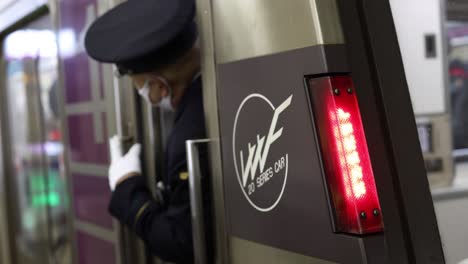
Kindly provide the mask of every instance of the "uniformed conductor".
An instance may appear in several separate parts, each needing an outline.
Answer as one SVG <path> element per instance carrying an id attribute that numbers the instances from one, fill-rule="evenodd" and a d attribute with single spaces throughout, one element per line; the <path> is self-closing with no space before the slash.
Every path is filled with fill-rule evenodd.
<path id="1" fill-rule="evenodd" d="M 175 122 L 166 146 L 163 179 L 165 190 L 163 194 L 164 199 L 154 200 L 141 175 L 141 167 L 139 158 L 141 146 L 136 144 L 123 156 L 120 139 L 116 137 L 110 138 L 111 164 L 109 170 L 109 182 L 113 192 L 109 207 L 111 214 L 132 229 L 142 238 L 153 253 L 164 260 L 179 263 L 193 263 L 193 255 L 190 209 L 185 146 L 185 140 L 204 138 L 205 134 L 200 72 L 200 54 L 196 46 L 197 32 L 194 20 L 195 5 L 193 0 L 130 0 L 117 6 L 97 19 L 90 27 L 86 35 L 85 44 L 88 55 L 100 62 L 114 63 L 120 75 L 128 75 L 132 80 L 140 95 L 151 105 L 175 110 Z"/>

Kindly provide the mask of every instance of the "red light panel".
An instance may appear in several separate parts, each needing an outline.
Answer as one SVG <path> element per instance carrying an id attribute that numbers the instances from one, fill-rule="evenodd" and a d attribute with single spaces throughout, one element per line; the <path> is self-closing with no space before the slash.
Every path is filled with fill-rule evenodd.
<path id="1" fill-rule="evenodd" d="M 383 231 L 383 222 L 371 164 L 359 108 L 352 79 L 348 76 L 336 76 L 310 79 L 309 84 L 310 93 L 316 125 L 320 142 L 328 190 L 331 197 L 335 219 L 335 228 L 337 232 L 356 234 L 365 234 Z"/>

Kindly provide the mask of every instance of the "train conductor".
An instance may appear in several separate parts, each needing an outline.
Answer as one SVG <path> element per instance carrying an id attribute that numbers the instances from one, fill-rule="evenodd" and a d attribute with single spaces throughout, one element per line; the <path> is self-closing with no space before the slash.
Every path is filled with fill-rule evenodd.
<path id="1" fill-rule="evenodd" d="M 175 110 L 175 122 L 166 145 L 163 179 L 164 186 L 163 199 L 154 199 L 145 183 L 145 178 L 141 175 L 140 154 L 141 144 L 134 144 L 126 154 L 122 153 L 121 140 L 115 136 L 110 139 L 111 164 L 109 168 L 109 183 L 113 192 L 109 207 L 109 212 L 121 222 L 131 228 L 146 244 L 153 254 L 166 261 L 178 263 L 193 263 L 191 218 L 185 146 L 185 140 L 205 138 L 205 130 L 200 73 L 200 54 L 196 44 L 197 30 L 194 22 L 195 4 L 193 0 L 129 0 L 115 7 L 100 17 L 90 26 L 85 38 L 85 46 L 89 55 L 97 61 L 115 64 L 120 75 L 128 75 L 139 93 L 150 105 Z"/>

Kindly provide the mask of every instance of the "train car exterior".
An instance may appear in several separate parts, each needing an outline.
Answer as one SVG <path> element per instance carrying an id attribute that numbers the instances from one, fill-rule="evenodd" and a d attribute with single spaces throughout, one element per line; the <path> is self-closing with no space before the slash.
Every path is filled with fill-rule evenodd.
<path id="1" fill-rule="evenodd" d="M 415 90 L 405 82 L 408 71 L 398 25 L 394 23 L 396 1 L 346 0 L 238 0 L 234 1 L 196 0 L 201 52 L 204 102 L 208 139 L 187 142 L 195 259 L 197 264 L 204 264 L 211 258 L 218 264 L 235 263 L 445 263 L 435 212 L 418 135 L 425 120 L 440 124 L 432 113 L 422 111 L 415 122 L 413 109 L 425 108 L 409 98 Z M 122 2 L 118 0 L 17 0 L 0 5 L 0 39 L 2 43 L 0 88 L 0 263 L 29 264 L 164 263 L 152 256 L 141 241 L 125 227 L 111 217 L 107 210 L 111 193 L 107 178 L 109 159 L 107 139 L 115 133 L 123 139 L 126 148 L 135 142 L 143 143 L 143 171 L 151 191 L 155 192 L 166 138 L 171 128 L 172 114 L 143 104 L 127 79 L 117 78 L 113 65 L 100 64 L 86 56 L 83 45 L 86 29 L 97 17 Z M 211 190 L 201 189 L 198 152 L 201 147 L 210 149 Z M 431 177 L 431 185 L 445 185 L 451 182 L 451 156 L 439 148 L 429 159 L 443 159 L 445 171 Z M 214 256 L 207 256 L 203 210 L 213 210 Z M 434 98 L 443 101 L 440 119 L 450 118 L 443 98 Z M 213 208 L 203 208 L 203 195 L 213 200 Z"/>

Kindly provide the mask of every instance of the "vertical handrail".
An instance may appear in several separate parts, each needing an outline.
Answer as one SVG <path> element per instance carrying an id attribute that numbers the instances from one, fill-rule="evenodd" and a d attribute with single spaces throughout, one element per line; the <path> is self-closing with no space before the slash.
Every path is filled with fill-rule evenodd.
<path id="1" fill-rule="evenodd" d="M 112 85 L 113 90 L 114 104 L 113 103 L 115 116 L 115 122 L 116 134 L 121 140 L 126 139 L 123 128 L 124 126 L 122 115 L 121 98 L 121 89 L 120 80 L 117 76 L 113 76 L 113 87 Z M 117 227 L 117 231 L 118 241 L 117 241 L 120 253 L 116 263 L 122 264 L 127 262 L 128 253 L 128 249 L 126 243 L 127 232 L 124 225 L 120 223 L 114 219 L 114 223 Z M 113 66 L 114 73 L 117 67 Z"/>
<path id="2" fill-rule="evenodd" d="M 121 91 L 119 78 L 115 75 L 113 78 L 113 87 L 114 91 L 113 96 L 114 94 L 114 103 L 115 119 L 116 125 L 117 135 L 122 138 L 124 136 L 123 133 L 123 123 L 121 115 L 121 111 L 122 107 L 121 106 L 121 102 L 120 91 Z M 115 72 L 118 68 L 114 67 L 113 67 Z"/>
<path id="3" fill-rule="evenodd" d="M 111 126 L 115 129 L 114 133 L 119 137 L 123 144 L 124 152 L 127 152 L 131 145 L 135 143 L 139 140 L 138 128 L 136 125 L 138 122 L 138 106 L 137 99 L 134 95 L 135 91 L 132 89 L 128 79 L 121 78 L 113 73 L 112 84 L 108 89 L 112 89 L 112 94 L 110 99 L 108 111 L 113 112 L 113 118 Z M 132 230 L 117 220 L 114 221 L 116 240 L 119 250 L 118 255 L 117 264 L 134 263 L 151 263 L 150 258 L 142 242 Z M 145 158 L 143 164 L 146 168 L 148 162 L 153 163 L 153 161 L 146 159 L 147 156 L 144 152 L 143 157 Z M 143 175 L 154 174 L 145 169 Z M 114 65 L 113 72 L 117 70 Z M 154 128 L 150 127 L 151 132 Z M 152 142 L 149 146 L 153 146 Z M 145 152 L 148 149 L 144 148 Z M 149 155 L 152 156 L 151 152 Z"/>
<path id="4" fill-rule="evenodd" d="M 209 138 L 199 140 L 186 140 L 187 158 L 189 181 L 190 201 L 191 209 L 192 225 L 193 243 L 195 264 L 206 264 L 208 260 L 207 252 L 205 223 L 204 214 L 204 210 L 206 210 L 203 205 L 203 197 L 202 176 L 200 166 L 200 162 L 199 149 L 200 145 L 205 144 L 210 142 Z"/>

